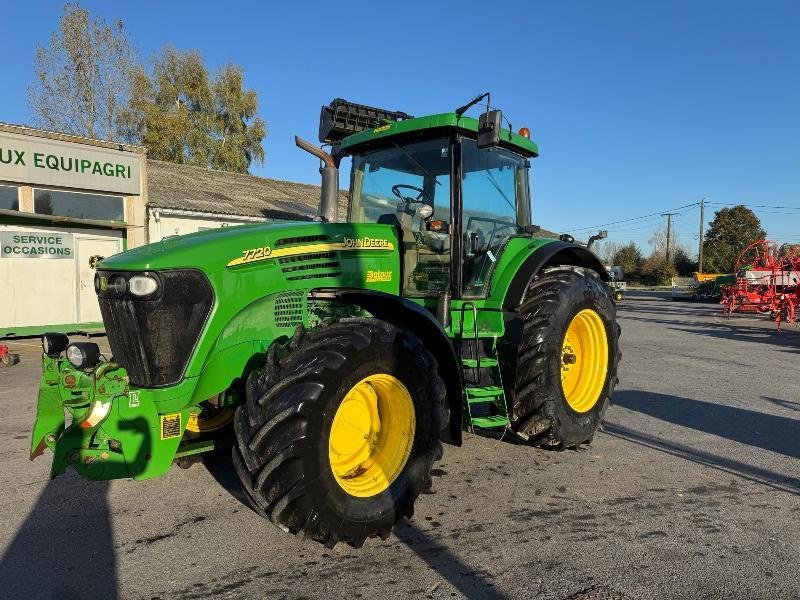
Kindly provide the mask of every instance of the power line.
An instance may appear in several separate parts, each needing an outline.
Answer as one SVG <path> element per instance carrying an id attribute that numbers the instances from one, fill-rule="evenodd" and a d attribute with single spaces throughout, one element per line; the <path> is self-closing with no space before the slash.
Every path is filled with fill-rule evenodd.
<path id="1" fill-rule="evenodd" d="M 740 202 L 736 203 L 726 203 L 720 202 L 706 201 L 706 204 L 725 206 L 744 206 L 748 208 L 764 208 L 768 209 L 789 210 L 800 210 L 800 206 L 782 206 L 760 205 L 752 205 Z"/>
<path id="2" fill-rule="evenodd" d="M 664 214 L 664 211 L 659 211 L 654 213 L 607 223 L 583 227 L 578 227 L 566 228 L 565 230 L 578 232 L 587 230 L 636 221 L 651 217 L 660 216 Z M 667 209 L 671 212 L 675 212 L 698 205 L 698 201 L 693 203 L 675 208 Z"/>

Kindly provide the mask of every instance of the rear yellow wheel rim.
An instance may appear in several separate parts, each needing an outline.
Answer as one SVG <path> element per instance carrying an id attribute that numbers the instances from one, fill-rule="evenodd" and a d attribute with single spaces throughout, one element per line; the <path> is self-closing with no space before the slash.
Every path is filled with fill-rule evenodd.
<path id="1" fill-rule="evenodd" d="M 584 309 L 577 313 L 568 326 L 562 345 L 561 358 L 561 383 L 564 396 L 569 406 L 576 412 L 583 413 L 592 409 L 599 399 L 605 385 L 607 375 L 609 350 L 605 325 L 598 313 L 591 309 Z"/>
<path id="2" fill-rule="evenodd" d="M 395 480 L 404 468 L 412 449 L 415 432 L 415 412 L 413 402 L 407 388 L 394 376 L 387 374 L 375 374 L 364 378 L 349 390 L 338 407 L 331 426 L 329 442 L 329 462 L 336 481 L 343 490 L 352 496 L 364 498 L 374 496 L 386 490 Z"/>

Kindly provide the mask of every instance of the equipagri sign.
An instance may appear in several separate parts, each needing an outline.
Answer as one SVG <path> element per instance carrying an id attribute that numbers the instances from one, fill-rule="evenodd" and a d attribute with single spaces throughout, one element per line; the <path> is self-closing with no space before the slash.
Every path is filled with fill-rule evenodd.
<path id="1" fill-rule="evenodd" d="M 74 255 L 73 235 L 64 233 L 42 233 L 15 231 L 0 232 L 0 257 L 5 258 L 42 258 L 71 259 Z"/>
<path id="2" fill-rule="evenodd" d="M 42 184 L 136 195 L 140 195 L 140 155 L 129 152 L 98 148 L 60 141 L 5 132 L 0 132 L 0 180 L 31 184 Z"/>

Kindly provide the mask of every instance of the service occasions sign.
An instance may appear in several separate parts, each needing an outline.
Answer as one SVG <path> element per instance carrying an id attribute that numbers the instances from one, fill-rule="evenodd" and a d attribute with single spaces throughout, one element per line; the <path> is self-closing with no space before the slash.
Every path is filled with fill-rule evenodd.
<path id="1" fill-rule="evenodd" d="M 0 258 L 35 258 L 70 259 L 74 258 L 74 246 L 72 234 L 51 232 L 39 233 L 24 231 L 2 231 L 0 235 Z"/>
<path id="2" fill-rule="evenodd" d="M 0 131 L 0 180 L 22 183 L 85 189 L 133 195 L 140 195 L 140 155 L 134 153 L 89 146 L 83 146 L 67 142 Z"/>

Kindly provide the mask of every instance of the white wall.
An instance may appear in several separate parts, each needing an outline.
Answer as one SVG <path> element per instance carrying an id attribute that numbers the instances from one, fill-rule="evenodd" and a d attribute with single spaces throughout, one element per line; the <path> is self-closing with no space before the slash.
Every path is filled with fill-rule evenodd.
<path id="1" fill-rule="evenodd" d="M 19 327 L 78 323 L 77 239 L 75 241 L 75 259 L 18 258 L 0 257 L 0 336 L 4 335 L 10 328 Z M 23 231 L 27 233 L 51 233 L 55 231 L 98 240 L 107 239 L 121 240 L 123 232 L 74 228 L 53 228 L 0 224 L 0 231 Z"/>
<path id="2" fill-rule="evenodd" d="M 168 236 L 190 234 L 206 229 L 237 225 L 254 222 L 252 220 L 234 216 L 223 216 L 217 217 L 167 214 L 151 211 L 148 218 L 149 238 L 150 243 L 157 242 Z"/>

